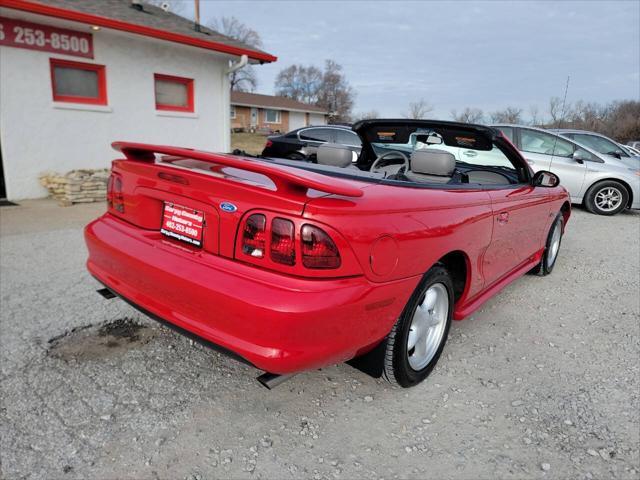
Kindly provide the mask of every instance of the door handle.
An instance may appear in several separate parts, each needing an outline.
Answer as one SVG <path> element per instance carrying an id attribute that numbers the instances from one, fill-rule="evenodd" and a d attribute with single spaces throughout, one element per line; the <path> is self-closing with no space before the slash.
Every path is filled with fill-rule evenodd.
<path id="1" fill-rule="evenodd" d="M 504 224 L 508 223 L 509 219 L 509 213 L 507 212 L 500 212 L 497 216 L 497 222 L 500 224 Z"/>
<path id="2" fill-rule="evenodd" d="M 471 157 L 475 157 L 477 156 L 477 152 L 471 150 L 467 150 L 463 152 L 465 156 Z"/>

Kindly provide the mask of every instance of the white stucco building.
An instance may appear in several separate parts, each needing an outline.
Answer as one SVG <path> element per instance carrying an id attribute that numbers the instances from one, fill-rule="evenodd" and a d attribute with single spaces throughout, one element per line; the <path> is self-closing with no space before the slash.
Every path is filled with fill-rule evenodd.
<path id="1" fill-rule="evenodd" d="M 229 89 L 227 70 L 245 54 L 252 63 L 272 62 L 275 57 L 242 44 L 203 27 L 198 32 L 192 22 L 162 9 L 130 0 L 0 0 L 0 146 L 3 183 L 0 196 L 11 199 L 46 197 L 47 191 L 38 183 L 38 176 L 45 171 L 65 172 L 82 168 L 106 168 L 117 155 L 110 147 L 111 141 L 122 140 L 175 145 L 215 151 L 228 151 L 230 146 Z"/>

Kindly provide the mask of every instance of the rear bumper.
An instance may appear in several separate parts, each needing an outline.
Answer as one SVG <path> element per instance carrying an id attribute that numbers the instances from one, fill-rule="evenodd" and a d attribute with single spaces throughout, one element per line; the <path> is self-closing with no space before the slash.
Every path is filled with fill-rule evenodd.
<path id="1" fill-rule="evenodd" d="M 237 355 L 264 371 L 281 374 L 316 368 L 350 359 L 372 347 L 388 333 L 420 279 L 416 277 L 382 284 L 370 282 L 364 277 L 324 280 L 299 279 L 263 270 L 231 260 L 186 248 L 164 239 L 156 232 L 145 231 L 106 214 L 86 226 L 85 238 L 89 252 L 88 269 L 102 283 L 136 307 Z"/>

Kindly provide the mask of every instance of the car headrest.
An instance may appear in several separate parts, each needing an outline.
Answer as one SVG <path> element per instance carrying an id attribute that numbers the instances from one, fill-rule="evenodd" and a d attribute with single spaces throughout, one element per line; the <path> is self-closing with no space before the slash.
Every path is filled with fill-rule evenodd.
<path id="1" fill-rule="evenodd" d="M 414 151 L 411 155 L 410 163 L 412 172 L 428 175 L 445 176 L 450 177 L 453 173 L 456 166 L 456 160 L 454 155 L 447 151 L 435 149 L 423 149 Z"/>
<path id="2" fill-rule="evenodd" d="M 334 143 L 324 143 L 318 147 L 317 156 L 317 164 L 341 167 L 349 167 L 352 163 L 352 153 L 350 149 L 342 145 Z"/>

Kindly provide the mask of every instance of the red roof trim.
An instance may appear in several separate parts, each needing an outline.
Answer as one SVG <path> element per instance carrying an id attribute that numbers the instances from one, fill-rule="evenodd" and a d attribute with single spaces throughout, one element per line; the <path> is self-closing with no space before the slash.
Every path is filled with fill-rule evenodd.
<path id="1" fill-rule="evenodd" d="M 200 39 L 176 33 L 99 16 L 38 3 L 27 0 L 0 0 L 0 7 L 4 7 L 88 24 L 132 33 L 168 41 L 239 56 L 246 55 L 250 58 L 264 62 L 275 62 L 278 58 L 269 54 Z"/>

